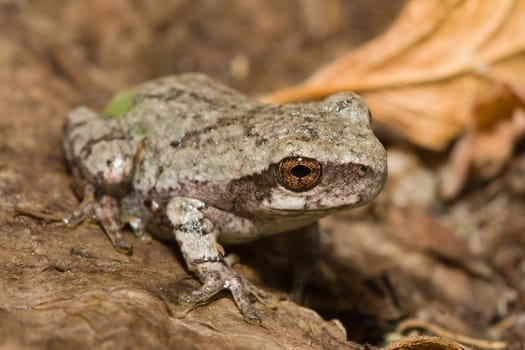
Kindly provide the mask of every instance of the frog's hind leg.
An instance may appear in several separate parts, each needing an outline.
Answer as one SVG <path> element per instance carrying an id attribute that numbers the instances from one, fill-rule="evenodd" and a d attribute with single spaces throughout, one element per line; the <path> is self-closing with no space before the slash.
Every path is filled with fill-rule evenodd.
<path id="1" fill-rule="evenodd" d="M 93 205 L 94 210 L 93 211 L 95 219 L 100 223 L 113 246 L 118 252 L 128 255 L 132 255 L 133 248 L 132 244 L 128 242 L 123 238 L 121 230 L 122 227 L 120 219 L 120 210 L 118 201 L 112 197 L 104 195 L 97 201 Z"/>
<path id="2" fill-rule="evenodd" d="M 104 194 L 98 201 L 95 197 L 95 190 L 92 185 L 88 184 L 83 186 L 83 198 L 81 203 L 78 208 L 69 215 L 61 220 L 69 227 L 75 227 L 87 218 L 92 217 L 101 225 L 115 250 L 126 255 L 131 255 L 133 248 L 131 244 L 124 239 L 121 232 L 121 228 L 119 204 L 117 200 Z"/>
<path id="3" fill-rule="evenodd" d="M 74 228 L 88 218 L 93 218 L 101 225 L 114 248 L 119 252 L 127 255 L 131 255 L 133 249 L 132 244 L 126 241 L 123 237 L 121 231 L 120 209 L 118 201 L 112 197 L 105 195 L 97 200 L 95 197 L 95 189 L 91 184 L 85 184 L 83 191 L 83 198 L 77 209 L 65 216 L 58 214 L 49 214 L 18 207 L 14 209 L 19 214 L 51 222 L 55 221 L 59 221 L 70 228 Z M 136 233 L 137 237 L 146 236 L 146 240 L 149 235 L 141 230 L 142 233 Z"/>
<path id="4" fill-rule="evenodd" d="M 117 201 L 111 197 L 107 196 L 103 196 L 98 202 L 95 198 L 93 186 L 86 184 L 82 201 L 76 210 L 65 216 L 58 214 L 48 214 L 21 208 L 16 208 L 16 211 L 20 214 L 32 217 L 46 221 L 59 221 L 70 228 L 74 228 L 84 221 L 89 218 L 93 218 L 101 225 L 112 244 L 115 249 L 120 252 L 129 255 L 132 253 L 132 245 L 124 240 L 121 233 L 119 215 L 118 217 L 119 210 Z"/>
<path id="5" fill-rule="evenodd" d="M 18 214 L 31 217 L 42 220 L 46 222 L 61 222 L 69 228 L 73 228 L 77 226 L 86 219 L 93 216 L 94 205 L 96 202 L 94 196 L 94 188 L 90 185 L 85 185 L 83 199 L 77 209 L 65 216 L 58 213 L 51 213 L 51 214 L 21 207 L 16 207 L 15 210 Z"/>
<path id="6" fill-rule="evenodd" d="M 96 202 L 94 193 L 95 193 L 94 187 L 89 184 L 84 185 L 82 200 L 78 208 L 66 216 L 61 218 L 60 222 L 61 221 L 68 227 L 73 228 L 77 226 L 81 223 L 86 219 L 93 216 L 94 210 L 94 206 Z"/>

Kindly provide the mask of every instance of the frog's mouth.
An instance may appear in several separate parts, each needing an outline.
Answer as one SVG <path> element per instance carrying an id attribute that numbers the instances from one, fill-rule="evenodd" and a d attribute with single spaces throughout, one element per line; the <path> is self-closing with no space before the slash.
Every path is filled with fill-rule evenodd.
<path id="1" fill-rule="evenodd" d="M 306 204 L 300 208 L 291 208 L 289 207 L 285 208 L 276 206 L 272 206 L 271 204 L 267 207 L 273 214 L 283 216 L 311 216 L 322 217 L 338 212 L 351 209 L 357 207 L 364 205 L 369 202 L 361 202 L 357 204 L 353 204 L 333 205 L 325 207 L 316 207 L 314 203 L 311 207 Z"/>

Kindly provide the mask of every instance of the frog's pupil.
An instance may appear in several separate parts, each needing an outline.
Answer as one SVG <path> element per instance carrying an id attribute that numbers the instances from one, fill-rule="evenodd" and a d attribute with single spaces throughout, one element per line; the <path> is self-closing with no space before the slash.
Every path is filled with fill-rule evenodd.
<path id="1" fill-rule="evenodd" d="M 302 165 L 296 165 L 290 170 L 291 174 L 299 178 L 302 178 L 307 176 L 311 173 L 311 169 L 309 167 Z"/>

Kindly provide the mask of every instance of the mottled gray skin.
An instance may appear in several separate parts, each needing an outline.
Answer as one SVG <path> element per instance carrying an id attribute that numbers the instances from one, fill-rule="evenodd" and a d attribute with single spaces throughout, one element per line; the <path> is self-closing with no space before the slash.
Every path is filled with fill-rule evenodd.
<path id="1" fill-rule="evenodd" d="M 312 225 L 320 218 L 331 213 L 362 205 L 372 200 L 382 189 L 386 176 L 386 152 L 370 129 L 370 113 L 363 101 L 353 93 L 342 93 L 331 96 L 321 102 L 280 105 L 265 105 L 252 100 L 200 74 L 184 74 L 154 80 L 137 87 L 131 108 L 120 118 L 104 117 L 82 106 L 74 110 L 69 115 L 63 143 L 67 159 L 76 176 L 95 189 L 97 206 L 92 213 L 99 221 L 112 221 L 114 227 L 109 230 L 119 231 L 122 221 L 128 222 L 142 236 L 142 229 L 162 238 L 176 238 L 190 271 L 195 272 L 204 284 L 201 289 L 181 299 L 189 303 L 204 301 L 221 289 L 230 289 L 238 306 L 248 321 L 259 322 L 247 300 L 246 293 L 258 292 L 226 265 L 216 242 L 236 243 Z M 280 160 L 293 155 L 316 159 L 322 165 L 322 175 L 316 186 L 306 191 L 296 192 L 283 187 L 276 177 L 276 167 Z M 108 227 L 102 223 L 109 235 Z"/>

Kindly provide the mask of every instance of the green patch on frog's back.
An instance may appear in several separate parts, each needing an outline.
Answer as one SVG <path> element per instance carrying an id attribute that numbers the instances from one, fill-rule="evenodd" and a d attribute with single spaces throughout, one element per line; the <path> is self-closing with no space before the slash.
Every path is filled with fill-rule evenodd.
<path id="1" fill-rule="evenodd" d="M 131 109 L 136 102 L 137 90 L 136 88 L 133 88 L 120 92 L 114 95 L 110 102 L 105 106 L 101 114 L 106 117 L 114 118 L 118 120 L 122 119 L 125 114 Z"/>

